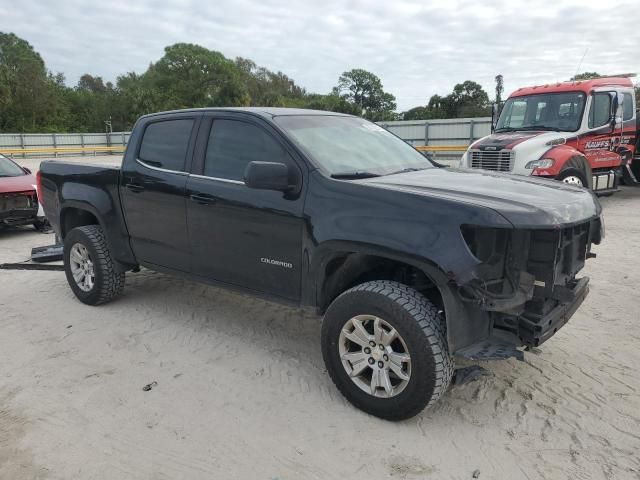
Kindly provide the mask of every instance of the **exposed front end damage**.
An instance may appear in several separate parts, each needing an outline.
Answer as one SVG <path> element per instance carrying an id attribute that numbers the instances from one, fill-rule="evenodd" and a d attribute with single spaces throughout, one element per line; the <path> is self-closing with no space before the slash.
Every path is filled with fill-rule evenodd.
<path id="1" fill-rule="evenodd" d="M 4 193 L 0 194 L 0 227 L 7 226 L 5 227 L 24 225 L 33 223 L 37 220 L 38 206 L 38 202 L 36 196 L 35 191 L 28 191 L 24 192 L 18 192 Z"/>
<path id="2" fill-rule="evenodd" d="M 577 273 L 584 267 L 586 259 L 595 256 L 590 250 L 591 243 L 599 244 L 604 232 L 599 217 L 593 220 L 569 226 L 550 229 L 511 229 L 462 226 L 462 234 L 471 253 L 480 261 L 472 280 L 458 287 L 460 300 L 485 312 L 489 320 L 488 337 L 465 347 L 456 353 L 461 356 L 476 359 L 502 358 L 522 355 L 515 347 L 535 347 L 541 345 L 558 331 L 569 319 L 581 304 L 588 293 L 588 277 L 576 278 Z"/>

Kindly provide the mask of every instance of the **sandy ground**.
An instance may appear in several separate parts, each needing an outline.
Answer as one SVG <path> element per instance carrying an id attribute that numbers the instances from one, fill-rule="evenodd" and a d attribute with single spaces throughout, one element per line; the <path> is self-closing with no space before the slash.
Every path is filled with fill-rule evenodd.
<path id="1" fill-rule="evenodd" d="M 74 299 L 62 272 L 0 271 L 0 479 L 280 479 L 386 478 L 409 479 L 469 479 L 477 469 L 481 479 L 640 479 L 640 321 L 638 240 L 640 236 L 640 189 L 627 189 L 603 202 L 608 237 L 584 272 L 592 278 L 592 292 L 571 322 L 538 351 L 527 353 L 524 363 L 514 360 L 482 364 L 489 374 L 463 385 L 453 386 L 437 405 L 411 420 L 393 424 L 367 415 L 350 406 L 335 389 L 324 369 L 319 345 L 320 323 L 318 317 L 297 310 L 145 270 L 127 276 L 125 295 L 116 302 L 97 308 L 85 306 Z M 50 243 L 53 237 L 24 229 L 0 233 L 0 263 L 27 260 L 30 247 Z M 142 391 L 143 385 L 158 382 L 150 391 Z"/>

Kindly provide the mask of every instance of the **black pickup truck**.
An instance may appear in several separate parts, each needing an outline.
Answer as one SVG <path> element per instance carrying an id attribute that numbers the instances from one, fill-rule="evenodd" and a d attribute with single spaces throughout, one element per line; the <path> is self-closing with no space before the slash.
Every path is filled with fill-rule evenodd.
<path id="1" fill-rule="evenodd" d="M 491 172 L 439 168 L 409 145 L 382 128 L 360 118 L 328 112 L 269 108 L 225 108 L 175 111 L 144 116 L 135 125 L 121 168 L 43 161 L 38 184 L 47 217 L 64 242 L 65 275 L 78 300 L 91 305 L 105 303 L 123 292 L 125 272 L 144 267 L 244 291 L 295 305 L 314 307 L 323 316 L 322 350 L 327 369 L 339 390 L 356 406 L 372 414 L 394 420 L 411 417 L 444 395 L 453 375 L 453 358 L 492 359 L 523 355 L 521 347 L 541 345 L 569 320 L 588 293 L 588 278 L 575 278 L 603 236 L 600 204 L 588 190 L 548 180 L 509 176 Z"/>

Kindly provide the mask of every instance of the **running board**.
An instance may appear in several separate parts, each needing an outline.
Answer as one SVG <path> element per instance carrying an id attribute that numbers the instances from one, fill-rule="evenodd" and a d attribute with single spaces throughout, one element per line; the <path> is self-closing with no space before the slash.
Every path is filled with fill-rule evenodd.
<path id="1" fill-rule="evenodd" d="M 45 263 L 59 261 L 63 261 L 63 246 L 59 244 L 47 246 L 32 248 L 31 259 L 34 262 L 41 263 Z"/>

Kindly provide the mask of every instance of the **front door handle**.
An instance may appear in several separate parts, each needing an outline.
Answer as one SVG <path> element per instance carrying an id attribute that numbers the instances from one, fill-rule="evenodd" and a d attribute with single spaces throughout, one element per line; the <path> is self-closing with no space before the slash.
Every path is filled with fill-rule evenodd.
<path id="1" fill-rule="evenodd" d="M 215 204 L 216 202 L 216 198 L 210 195 L 206 194 L 199 193 L 197 194 L 191 194 L 190 197 L 191 201 L 193 201 L 197 203 L 202 205 L 206 205 Z"/>
<path id="2" fill-rule="evenodd" d="M 124 185 L 126 188 L 135 193 L 138 193 L 143 191 L 144 190 L 144 186 L 139 184 L 133 183 L 128 183 Z"/>

